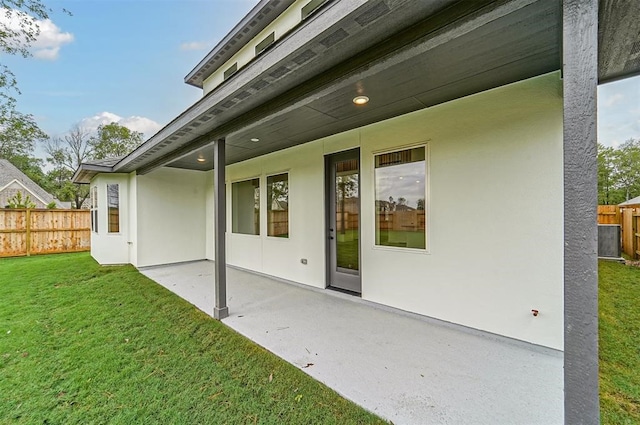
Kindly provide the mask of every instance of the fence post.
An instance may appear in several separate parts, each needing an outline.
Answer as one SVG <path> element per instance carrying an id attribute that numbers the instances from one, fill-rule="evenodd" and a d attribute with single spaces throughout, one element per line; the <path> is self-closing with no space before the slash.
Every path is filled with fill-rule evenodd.
<path id="1" fill-rule="evenodd" d="M 640 216 L 640 210 L 634 209 L 631 213 L 631 251 L 632 253 L 631 258 L 637 261 L 638 257 L 638 223 Z"/>
<path id="2" fill-rule="evenodd" d="M 31 211 L 28 207 L 26 210 L 26 220 L 25 218 L 26 224 L 26 255 L 30 257 L 31 244 L 31 240 L 30 236 L 31 226 L 30 219 L 31 215 Z"/>

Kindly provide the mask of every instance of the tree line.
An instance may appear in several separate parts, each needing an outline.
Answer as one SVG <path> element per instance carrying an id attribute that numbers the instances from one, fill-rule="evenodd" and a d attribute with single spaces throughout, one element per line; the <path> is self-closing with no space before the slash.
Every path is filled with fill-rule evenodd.
<path id="1" fill-rule="evenodd" d="M 640 196 L 640 139 L 632 139 L 628 140 L 616 148 L 598 145 L 598 203 L 602 205 L 616 205 L 638 196 Z"/>
<path id="2" fill-rule="evenodd" d="M 143 134 L 129 129 L 116 123 L 112 123 L 99 126 L 95 134 L 79 126 L 74 126 L 65 136 L 49 138 L 38 129 L 28 132 L 20 137 L 7 137 L 4 131 L 0 129 L 0 157 L 8 160 L 44 189 L 60 201 L 70 202 L 73 208 L 82 208 L 89 195 L 89 190 L 87 186 L 74 184 L 71 180 L 75 172 L 81 163 L 93 160 L 122 157 L 143 142 Z M 33 155 L 38 142 L 43 145 L 46 155 L 46 161 Z"/>

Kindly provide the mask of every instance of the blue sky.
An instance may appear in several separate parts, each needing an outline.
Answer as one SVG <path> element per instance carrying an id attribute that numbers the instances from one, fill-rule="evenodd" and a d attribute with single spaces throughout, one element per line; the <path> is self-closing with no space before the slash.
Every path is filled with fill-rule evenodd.
<path id="1" fill-rule="evenodd" d="M 6 57 L 1 58 L 16 74 L 22 94 L 19 98 L 19 110 L 34 115 L 41 128 L 51 136 L 60 136 L 76 124 L 91 127 L 114 120 L 144 133 L 148 137 L 201 97 L 201 91 L 184 83 L 183 78 L 214 45 L 256 4 L 256 0 L 93 0 L 44 1 L 56 11 L 66 7 L 74 16 L 53 12 L 50 23 L 43 27 L 43 36 L 34 46 L 32 58 Z M 640 138 L 640 77 L 605 85 L 599 88 L 599 139 L 602 144 L 615 146 L 630 138 Z"/>
<path id="2" fill-rule="evenodd" d="M 45 54 L 39 48 L 43 43 L 35 43 L 33 58 L 3 57 L 3 61 L 16 73 L 22 94 L 18 97 L 20 110 L 34 115 L 41 128 L 50 135 L 56 136 L 68 131 L 75 123 L 95 124 L 93 117 L 120 117 L 140 131 L 145 130 L 147 138 L 162 125 L 167 123 L 199 98 L 202 91 L 184 83 L 183 78 L 214 45 L 256 4 L 256 0 L 229 0 L 199 1 L 172 0 L 130 1 L 107 0 L 57 1 L 45 0 L 46 4 L 58 11 L 66 7 L 74 16 L 68 16 L 60 12 L 53 12 L 51 19 L 56 28 L 47 27 L 43 37 L 49 40 Z M 55 44 L 59 49 L 57 55 L 51 54 Z M 141 117 L 152 121 L 136 119 L 132 117 Z"/>

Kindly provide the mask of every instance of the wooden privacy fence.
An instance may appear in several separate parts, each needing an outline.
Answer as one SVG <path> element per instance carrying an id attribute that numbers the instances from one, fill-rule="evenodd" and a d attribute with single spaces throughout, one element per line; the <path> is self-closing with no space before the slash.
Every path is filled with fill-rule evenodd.
<path id="1" fill-rule="evenodd" d="M 620 208 L 616 205 L 599 205 L 597 210 L 598 218 L 598 224 L 621 224 L 620 217 Z"/>
<path id="2" fill-rule="evenodd" d="M 640 258 L 640 208 L 632 209 L 634 208 L 621 208 L 622 247 L 623 252 L 631 257 L 631 258 L 636 259 Z"/>
<path id="3" fill-rule="evenodd" d="M 621 228 L 622 251 L 627 255 L 633 259 L 640 259 L 640 208 L 629 208 L 607 205 L 598 205 L 598 224 L 619 224 Z"/>
<path id="4" fill-rule="evenodd" d="M 26 256 L 30 255 L 56 253 L 87 251 L 90 250 L 90 210 L 52 210 L 30 209 L 0 209 L 0 257 Z"/>

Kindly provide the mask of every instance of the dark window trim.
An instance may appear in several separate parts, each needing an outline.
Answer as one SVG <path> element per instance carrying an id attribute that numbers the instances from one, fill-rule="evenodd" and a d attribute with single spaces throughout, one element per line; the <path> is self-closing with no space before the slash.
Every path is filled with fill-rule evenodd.
<path id="1" fill-rule="evenodd" d="M 329 0 L 312 0 L 306 4 L 301 10 L 301 20 L 303 21 L 311 16 L 321 8 Z"/>
<path id="2" fill-rule="evenodd" d="M 236 73 L 238 70 L 238 64 L 236 61 L 235 63 L 225 70 L 223 74 L 223 80 L 226 80 Z"/>
<path id="3" fill-rule="evenodd" d="M 261 41 L 255 47 L 255 55 L 257 56 L 262 53 L 270 46 L 275 42 L 275 32 L 276 31 L 272 32 Z"/>

